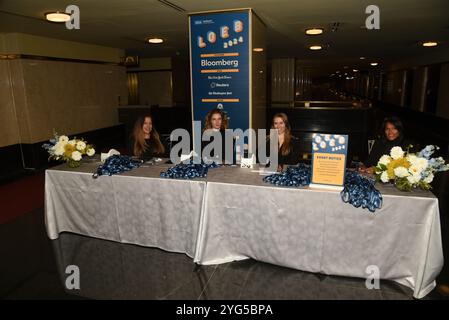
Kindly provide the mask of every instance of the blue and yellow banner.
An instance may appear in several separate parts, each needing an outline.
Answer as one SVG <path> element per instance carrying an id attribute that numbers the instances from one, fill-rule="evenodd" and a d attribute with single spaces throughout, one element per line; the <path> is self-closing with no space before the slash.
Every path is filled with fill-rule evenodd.
<path id="1" fill-rule="evenodd" d="M 250 95 L 250 57 L 249 52 L 250 48 L 249 39 L 250 34 L 249 11 L 232 11 L 228 12 L 207 13 L 189 16 L 190 24 L 190 33 L 192 100 L 193 121 L 201 121 L 203 125 L 206 114 L 214 108 L 219 108 L 226 112 L 229 119 L 229 129 L 240 128 L 244 130 L 249 129 Z"/>

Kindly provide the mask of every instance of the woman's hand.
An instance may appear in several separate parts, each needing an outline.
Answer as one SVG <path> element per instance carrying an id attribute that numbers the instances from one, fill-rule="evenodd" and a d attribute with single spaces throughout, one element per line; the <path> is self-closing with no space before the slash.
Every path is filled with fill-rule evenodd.
<path id="1" fill-rule="evenodd" d="M 368 174 L 373 175 L 374 173 L 374 166 L 371 167 L 367 168 L 366 167 L 365 172 Z"/>
<path id="2" fill-rule="evenodd" d="M 365 167 L 363 164 L 362 166 L 358 168 L 358 172 L 363 173 L 370 174 L 370 175 L 374 174 L 374 169 L 373 165 L 372 167 Z"/>

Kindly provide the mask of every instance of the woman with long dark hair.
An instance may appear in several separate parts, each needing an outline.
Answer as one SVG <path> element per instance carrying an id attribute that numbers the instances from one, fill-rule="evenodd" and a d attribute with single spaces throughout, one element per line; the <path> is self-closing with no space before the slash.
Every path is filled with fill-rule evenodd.
<path id="1" fill-rule="evenodd" d="M 374 172 L 374 168 L 377 164 L 382 155 L 389 154 L 392 148 L 396 146 L 399 146 L 405 149 L 410 145 L 410 142 L 405 139 L 404 132 L 404 128 L 402 123 L 400 119 L 396 117 L 387 117 L 383 120 L 380 131 L 380 138 L 376 140 L 368 157 L 364 164 L 360 169 L 360 171 L 372 174 Z"/>
<path id="2" fill-rule="evenodd" d="M 278 164 L 281 170 L 283 164 L 293 165 L 298 163 L 300 159 L 299 148 L 299 140 L 292 135 L 291 128 L 287 115 L 284 113 L 278 113 L 273 116 L 271 129 L 276 129 L 278 136 Z M 266 148 L 266 152 L 269 153 L 270 147 L 270 140 L 268 136 Z"/>
<path id="3" fill-rule="evenodd" d="M 143 160 L 146 161 L 156 156 L 163 156 L 165 149 L 163 145 L 160 140 L 159 134 L 153 126 L 152 116 L 148 114 L 138 118 L 134 126 L 130 141 L 130 153 L 134 156 L 138 157 Z"/>

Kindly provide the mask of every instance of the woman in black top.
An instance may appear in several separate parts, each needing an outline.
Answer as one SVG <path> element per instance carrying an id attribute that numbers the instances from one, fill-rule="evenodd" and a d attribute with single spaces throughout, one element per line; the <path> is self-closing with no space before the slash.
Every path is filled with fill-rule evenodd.
<path id="1" fill-rule="evenodd" d="M 152 119 L 152 115 L 146 115 L 138 118 L 134 126 L 134 129 L 130 141 L 129 149 L 131 155 L 138 157 L 143 160 L 147 161 L 154 157 L 159 156 L 163 156 L 165 149 L 163 145 L 160 140 L 159 135 L 155 128 L 153 128 Z"/>
<path id="2" fill-rule="evenodd" d="M 222 140 L 222 144 L 221 148 L 222 153 L 221 158 L 222 163 L 225 163 L 226 156 L 225 151 L 225 131 L 228 127 L 228 118 L 225 112 L 221 109 L 215 108 L 208 112 L 205 118 L 204 130 L 202 131 L 211 130 L 220 133 Z M 202 141 L 202 157 L 207 156 L 203 152 L 204 148 L 210 143 L 213 142 L 214 138 L 211 138 L 210 142 L 208 141 Z M 235 163 L 234 142 L 233 140 L 233 144 L 232 151 L 233 149 L 232 159 L 232 163 Z M 212 156 L 214 157 L 219 156 L 214 153 Z"/>
<path id="3" fill-rule="evenodd" d="M 399 146 L 405 149 L 409 146 L 409 142 L 405 140 L 403 125 L 400 119 L 396 117 L 386 117 L 383 121 L 381 128 L 381 139 L 376 140 L 368 157 L 364 164 L 360 169 L 360 171 L 372 174 L 374 172 L 374 168 L 377 164 L 380 158 L 384 155 L 388 155 L 393 147 Z"/>
<path id="4" fill-rule="evenodd" d="M 278 113 L 273 116 L 272 125 L 271 129 L 276 129 L 278 133 L 278 170 L 282 170 L 284 164 L 290 165 L 294 165 L 298 163 L 300 159 L 299 146 L 299 140 L 291 134 L 291 128 L 288 119 L 287 115 L 284 113 Z M 268 136 L 266 147 L 266 151 L 268 155 L 270 151 L 270 140 Z"/>

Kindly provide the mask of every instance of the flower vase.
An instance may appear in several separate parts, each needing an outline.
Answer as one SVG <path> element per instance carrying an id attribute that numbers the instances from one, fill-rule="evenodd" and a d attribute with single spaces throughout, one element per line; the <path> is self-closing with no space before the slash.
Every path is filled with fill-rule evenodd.
<path id="1" fill-rule="evenodd" d="M 76 168 L 80 166 L 81 165 L 81 161 L 69 160 L 68 159 L 67 163 L 70 168 Z"/>

